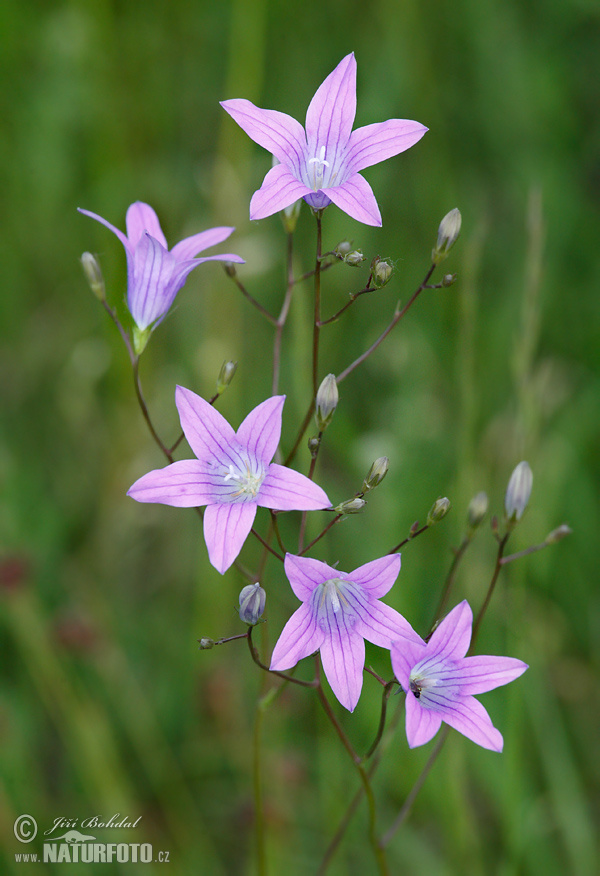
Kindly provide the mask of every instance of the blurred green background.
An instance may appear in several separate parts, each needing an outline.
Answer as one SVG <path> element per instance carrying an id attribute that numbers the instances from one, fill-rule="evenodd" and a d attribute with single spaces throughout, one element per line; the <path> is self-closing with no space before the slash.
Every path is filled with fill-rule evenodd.
<path id="1" fill-rule="evenodd" d="M 242 633 L 235 609 L 243 579 L 233 569 L 223 578 L 209 565 L 197 518 L 191 511 L 136 504 L 124 496 L 133 479 L 163 463 L 135 406 L 129 364 L 121 340 L 86 286 L 78 259 L 85 249 L 99 254 L 112 303 L 122 309 L 126 259 L 111 232 L 75 212 L 84 206 L 123 228 L 126 206 L 140 198 L 156 208 L 169 243 L 218 223 L 238 226 L 226 247 L 248 259 L 240 273 L 255 296 L 275 312 L 284 287 L 284 240 L 278 217 L 250 224 L 247 205 L 270 161 L 219 108 L 218 100 L 241 96 L 301 119 L 317 86 L 349 50 L 358 58 L 358 126 L 392 117 L 416 118 L 431 130 L 413 150 L 365 172 L 380 202 L 383 229 L 362 227 L 335 208 L 325 213 L 325 248 L 348 236 L 368 254 L 392 257 L 397 271 L 385 290 L 359 299 L 345 320 L 323 331 L 322 371 L 339 372 L 375 338 L 422 279 L 442 215 L 458 205 L 464 232 L 444 268 L 460 274 L 453 288 L 425 294 L 377 353 L 341 386 L 341 404 L 325 440 L 316 475 L 335 503 L 354 494 L 374 457 L 389 455 L 391 471 L 363 514 L 343 522 L 315 555 L 347 571 L 391 549 L 440 494 L 450 496 L 454 509 L 442 523 L 405 548 L 400 579 L 387 600 L 425 631 L 474 493 L 484 489 L 500 515 L 508 476 L 521 458 L 535 471 L 531 507 L 511 540 L 512 551 L 536 544 L 563 521 L 575 530 L 571 538 L 506 568 L 479 640 L 480 653 L 509 653 L 531 664 L 522 680 L 481 698 L 505 737 L 505 752 L 497 756 L 453 733 L 389 854 L 394 874 L 594 875 L 597 871 L 600 603 L 597 570 L 599 447 L 599 86 L 600 8 L 595 0 L 381 0 L 170 2 L 4 0 L 0 12 L 1 217 L 0 636 L 3 669 L 0 696 L 1 872 L 27 873 L 14 853 L 41 850 L 41 835 L 58 817 L 143 816 L 134 838 L 171 851 L 172 873 L 254 874 L 251 766 L 255 701 L 267 682 L 250 663 L 243 642 L 200 653 L 196 639 Z M 176 382 L 209 397 L 223 359 L 239 361 L 238 375 L 218 407 L 237 426 L 249 408 L 270 394 L 270 330 L 215 264 L 195 270 L 142 359 L 142 377 L 151 410 L 167 442 L 179 434 L 173 395 Z M 265 714 L 263 730 L 269 873 L 314 874 L 358 779 L 309 691 L 287 690 Z M 282 447 L 289 448 L 309 397 L 310 284 L 298 286 L 286 332 L 282 390 L 287 393 Z M 401 726 L 375 782 L 383 830 L 388 827 L 432 747 L 409 752 Z M 454 598 L 480 605 L 491 573 L 495 545 L 486 522 L 460 570 Z M 375 872 L 361 808 L 332 866 L 333 875 Z M 380 693 L 369 675 L 354 716 L 337 711 L 359 751 L 367 748 L 376 730 Z M 261 629 L 272 644 L 296 602 L 276 561 L 267 562 L 270 623 Z M 324 314 L 333 313 L 367 274 L 339 265 L 324 277 Z M 305 209 L 298 228 L 297 272 L 312 267 L 315 221 Z M 11 826 L 22 812 L 37 818 L 40 835 L 29 847 L 17 842 Z M 368 660 L 389 676 L 385 654 L 369 648 Z M 260 554 L 250 542 L 241 557 L 251 567 Z M 97 839 L 129 841 L 125 831 L 107 831 Z M 290 544 L 297 518 L 290 514 L 283 527 Z M 48 865 L 48 872 L 71 872 L 66 865 Z"/>

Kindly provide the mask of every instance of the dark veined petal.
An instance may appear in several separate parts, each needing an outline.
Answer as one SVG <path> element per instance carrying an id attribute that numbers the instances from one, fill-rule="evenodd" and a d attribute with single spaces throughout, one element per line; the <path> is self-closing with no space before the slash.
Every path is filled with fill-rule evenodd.
<path id="1" fill-rule="evenodd" d="M 331 504 L 324 490 L 303 474 L 278 464 L 272 463 L 269 467 L 262 483 L 257 498 L 257 502 L 260 506 L 282 511 L 295 510 L 315 510 L 329 508 Z"/>
<path id="2" fill-rule="evenodd" d="M 265 218 L 290 206 L 304 196 L 309 194 L 313 191 L 301 181 L 282 163 L 272 168 L 265 176 L 261 188 L 253 194 L 250 204 L 250 220 L 256 220 Z"/>
<path id="3" fill-rule="evenodd" d="M 279 443 L 282 425 L 282 411 L 285 400 L 285 395 L 268 398 L 252 410 L 246 417 L 240 426 L 236 434 L 238 442 L 247 449 L 250 454 L 262 463 L 266 468 L 275 454 Z"/>
<path id="4" fill-rule="evenodd" d="M 319 627 L 310 609 L 310 605 L 305 603 L 292 615 L 286 624 L 277 642 L 273 651 L 270 667 L 273 670 L 283 671 L 296 665 L 299 660 L 312 654 L 319 650 L 324 639 L 324 633 Z"/>
<path id="5" fill-rule="evenodd" d="M 285 573 L 296 596 L 303 601 L 309 599 L 315 587 L 324 582 L 339 576 L 340 572 L 322 561 L 307 557 L 296 556 L 288 553 L 285 558 Z"/>
<path id="6" fill-rule="evenodd" d="M 167 241 L 162 230 L 156 213 L 153 208 L 143 202 L 137 201 L 130 205 L 127 211 L 126 220 L 127 235 L 132 247 L 135 247 L 145 233 L 147 233 L 160 243 L 165 249 L 168 249 Z"/>
<path id="7" fill-rule="evenodd" d="M 411 749 L 427 743 L 433 738 L 440 728 L 442 721 L 442 716 L 438 713 L 422 708 L 413 694 L 409 691 L 406 696 L 406 731 L 408 744 Z"/>
<path id="8" fill-rule="evenodd" d="M 446 658 L 451 658 L 455 659 L 464 657 L 469 647 L 471 637 L 473 616 L 472 611 L 467 601 L 463 600 L 443 619 L 430 638 L 428 645 L 430 655 L 442 654 Z"/>
<path id="9" fill-rule="evenodd" d="M 320 649 L 322 663 L 325 674 L 334 694 L 340 703 L 347 709 L 352 712 L 357 704 L 362 688 L 365 657 L 365 648 L 363 638 L 354 632 L 351 626 L 345 624 L 344 614 L 328 611 L 329 627 Z"/>
<path id="10" fill-rule="evenodd" d="M 179 261 L 190 259 L 205 250 L 222 242 L 228 238 L 235 229 L 234 227 L 215 227 L 198 233 L 184 239 L 177 243 L 171 250 L 173 256 Z"/>
<path id="11" fill-rule="evenodd" d="M 315 157 L 318 150 L 325 146 L 325 156 L 330 165 L 337 165 L 341 160 L 350 136 L 356 113 L 356 62 L 353 52 L 345 57 L 321 84 L 311 101 L 306 115 L 306 133 L 309 157 Z"/>
<path id="12" fill-rule="evenodd" d="M 500 752 L 503 747 L 503 736 L 494 726 L 485 708 L 473 697 L 465 697 L 439 713 L 444 721 L 477 744 L 488 749 Z"/>
<path id="13" fill-rule="evenodd" d="M 132 253 L 134 247 L 129 242 L 126 235 L 119 229 L 97 214 L 81 208 L 77 208 L 80 213 L 94 219 L 102 224 L 114 233 L 119 239 L 124 246 L 127 252 L 131 251 Z"/>
<path id="14" fill-rule="evenodd" d="M 348 574 L 348 578 L 355 582 L 370 593 L 372 597 L 379 598 L 384 595 L 390 590 L 399 574 L 401 563 L 400 554 L 390 554 L 363 565 Z"/>
<path id="15" fill-rule="evenodd" d="M 325 195 L 342 210 L 358 221 L 371 226 L 381 226 L 382 222 L 378 205 L 370 185 L 360 174 L 355 173 L 342 184 L 322 190 Z"/>
<path id="16" fill-rule="evenodd" d="M 306 139 L 304 130 L 298 121 L 285 113 L 258 108 L 247 99 L 233 99 L 221 102 L 221 105 L 250 138 L 273 154 L 281 163 L 293 169 L 295 174 L 299 176 L 301 166 L 304 160 L 306 147 Z"/>
<path id="17" fill-rule="evenodd" d="M 175 260 L 162 244 L 146 232 L 138 242 L 132 254 L 128 254 L 128 288 L 127 301 L 129 310 L 137 326 L 143 330 L 165 314 L 172 302 L 177 290 L 172 295 L 170 285 L 175 264 Z"/>
<path id="18" fill-rule="evenodd" d="M 238 556 L 252 527 L 256 513 L 257 507 L 253 502 L 235 502 L 226 504 L 208 505 L 204 513 L 204 535 L 211 564 L 222 574 L 228 569 Z"/>
<path id="19" fill-rule="evenodd" d="M 369 125 L 356 130 L 351 134 L 345 159 L 345 168 L 348 175 L 353 174 L 396 155 L 413 146 L 429 130 L 418 122 L 400 119 L 391 119 L 386 121 Z"/>
<path id="20" fill-rule="evenodd" d="M 244 468 L 244 463 L 240 456 L 237 441 L 234 430 L 221 414 L 203 398 L 179 385 L 176 389 L 176 402 L 183 430 L 190 446 L 197 457 L 204 460 L 216 460 L 227 468 L 230 464 L 237 468 Z"/>
<path id="21" fill-rule="evenodd" d="M 215 491 L 215 485 L 207 475 L 205 467 L 197 460 L 183 460 L 147 473 L 136 481 L 126 494 L 139 502 L 152 503 L 156 502 L 178 507 L 194 507 L 203 505 L 214 501 Z"/>

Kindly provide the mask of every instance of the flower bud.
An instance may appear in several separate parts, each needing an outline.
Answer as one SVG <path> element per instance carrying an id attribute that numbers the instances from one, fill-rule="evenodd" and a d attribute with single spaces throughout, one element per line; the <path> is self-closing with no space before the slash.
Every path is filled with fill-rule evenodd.
<path id="1" fill-rule="evenodd" d="M 557 528 L 550 533 L 548 535 L 545 540 L 545 544 L 549 545 L 557 542 L 561 540 L 572 533 L 572 529 L 566 524 L 563 524 Z"/>
<path id="2" fill-rule="evenodd" d="M 446 288 L 452 286 L 455 282 L 457 278 L 457 274 L 455 273 L 453 274 L 446 274 L 442 279 L 442 286 Z"/>
<path id="3" fill-rule="evenodd" d="M 307 443 L 308 447 L 310 453 L 313 458 L 317 455 L 321 442 L 319 437 L 315 436 L 309 438 Z"/>
<path id="4" fill-rule="evenodd" d="M 280 214 L 285 232 L 288 234 L 293 234 L 295 230 L 299 216 L 303 199 L 299 199 L 289 206 L 283 209 Z"/>
<path id="5" fill-rule="evenodd" d="M 429 526 L 433 525 L 442 519 L 448 512 L 450 510 L 451 504 L 449 499 L 445 497 L 439 497 L 432 506 L 427 517 L 427 525 Z"/>
<path id="6" fill-rule="evenodd" d="M 358 250 L 353 250 L 346 255 L 345 255 L 343 259 L 345 263 L 351 266 L 360 266 L 365 259 L 362 251 L 357 249 Z"/>
<path id="7" fill-rule="evenodd" d="M 482 491 L 475 495 L 468 506 L 467 515 L 468 524 L 471 529 L 476 529 L 484 519 L 488 509 L 488 498 L 486 493 Z"/>
<path id="8" fill-rule="evenodd" d="M 84 252 L 81 257 L 81 262 L 86 278 L 93 293 L 100 302 L 106 301 L 105 285 L 101 269 L 98 261 L 90 252 Z"/>
<path id="9" fill-rule="evenodd" d="M 221 395 L 231 382 L 235 374 L 237 367 L 237 362 L 227 360 L 222 364 L 218 377 L 216 386 L 218 395 Z"/>
<path id="10" fill-rule="evenodd" d="M 323 380 L 317 392 L 315 407 L 316 405 L 315 418 L 319 432 L 323 432 L 331 421 L 339 401 L 339 396 L 335 374 L 329 373 Z"/>
<path id="11" fill-rule="evenodd" d="M 136 325 L 133 326 L 133 348 L 136 356 L 140 356 L 143 352 L 147 344 L 153 329 L 150 326 L 142 330 Z"/>
<path id="12" fill-rule="evenodd" d="M 232 262 L 223 262 L 222 264 L 227 275 L 232 278 L 235 278 L 237 274 L 236 264 Z"/>
<path id="13" fill-rule="evenodd" d="M 334 252 L 338 258 L 342 259 L 352 251 L 352 245 L 351 241 L 343 240 L 335 247 Z"/>
<path id="14" fill-rule="evenodd" d="M 206 637 L 202 637 L 199 641 L 198 639 L 200 649 L 205 650 L 212 649 L 216 643 L 213 639 Z"/>
<path id="15" fill-rule="evenodd" d="M 409 539 L 414 537 L 419 531 L 421 527 L 420 526 L 419 521 L 415 521 L 410 528 L 409 533 Z"/>
<path id="16" fill-rule="evenodd" d="M 389 282 L 393 273 L 393 267 L 389 262 L 378 259 L 376 263 L 371 265 L 372 277 L 373 282 L 377 288 L 381 288 Z"/>
<path id="17" fill-rule="evenodd" d="M 333 509 L 339 514 L 353 514 L 362 512 L 367 503 L 363 498 L 355 497 L 341 503 Z"/>
<path id="18" fill-rule="evenodd" d="M 526 461 L 522 461 L 516 467 L 512 473 L 507 488 L 505 499 L 505 506 L 506 520 L 509 525 L 514 525 L 520 520 L 529 500 L 531 494 L 533 477 L 531 468 Z"/>
<path id="19" fill-rule="evenodd" d="M 257 581 L 255 584 L 246 585 L 241 591 L 239 597 L 239 615 L 241 620 L 248 625 L 252 626 L 256 625 L 264 612 L 266 599 L 266 592 Z"/>
<path id="20" fill-rule="evenodd" d="M 362 492 L 366 493 L 379 485 L 387 473 L 389 465 L 389 460 L 386 456 L 376 459 L 371 466 L 363 482 Z"/>
<path id="21" fill-rule="evenodd" d="M 456 241 L 460 232 L 462 219 L 460 211 L 454 207 L 442 220 L 439 227 L 436 246 L 432 252 L 432 261 L 436 265 L 447 257 L 450 250 Z"/>

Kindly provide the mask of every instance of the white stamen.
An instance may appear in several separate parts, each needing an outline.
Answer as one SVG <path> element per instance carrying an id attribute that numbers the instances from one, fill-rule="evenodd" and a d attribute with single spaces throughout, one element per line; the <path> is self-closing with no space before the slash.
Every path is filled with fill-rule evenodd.
<path id="1" fill-rule="evenodd" d="M 324 179 L 324 168 L 330 166 L 330 163 L 324 159 L 326 148 L 324 145 L 320 147 L 318 157 L 309 158 L 308 164 L 315 164 L 313 182 L 315 192 L 319 190 L 322 187 Z"/>

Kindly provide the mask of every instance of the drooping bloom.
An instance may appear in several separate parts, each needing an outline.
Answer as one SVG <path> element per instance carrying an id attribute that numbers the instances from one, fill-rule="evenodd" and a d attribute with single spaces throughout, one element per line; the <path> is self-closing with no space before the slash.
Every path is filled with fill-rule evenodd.
<path id="1" fill-rule="evenodd" d="M 139 502 L 155 502 L 180 507 L 207 506 L 204 515 L 204 534 L 211 564 L 223 574 L 237 557 L 252 527 L 258 506 L 279 510 L 314 510 L 330 507 L 330 501 L 323 490 L 305 476 L 289 468 L 271 462 L 280 440 L 284 396 L 274 396 L 261 403 L 249 413 L 236 432 L 218 411 L 206 401 L 191 391 L 179 386 L 176 390 L 176 403 L 185 436 L 197 459 L 175 462 L 163 468 L 152 471 L 137 480 L 127 493 Z"/>
<path id="2" fill-rule="evenodd" d="M 450 612 L 435 630 L 428 642 L 403 637 L 393 644 L 391 650 L 392 664 L 396 678 L 406 693 L 406 730 L 409 747 L 413 748 L 429 742 L 438 731 L 443 721 L 484 748 L 500 752 L 503 747 L 503 736 L 493 725 L 486 710 L 474 696 L 508 683 L 521 675 L 529 667 L 523 661 L 508 657 L 482 656 L 465 657 L 471 640 L 473 614 L 467 602 L 463 601 Z"/>
<path id="3" fill-rule="evenodd" d="M 250 206 L 250 219 L 261 219 L 286 208 L 302 197 L 314 210 L 321 210 L 332 202 L 355 219 L 369 225 L 381 226 L 381 216 L 373 191 L 359 171 L 394 156 L 415 144 L 428 129 L 416 121 L 393 119 L 352 130 L 356 111 L 356 61 L 352 52 L 345 57 L 319 87 L 308 108 L 305 127 L 285 113 L 258 108 L 246 99 L 225 100 L 221 105 L 253 140 L 271 152 L 280 163 L 268 172 L 261 187 L 253 196 Z"/>
<path id="4" fill-rule="evenodd" d="M 142 202 L 135 202 L 127 209 L 126 220 L 127 235 L 99 215 L 80 208 L 79 212 L 96 220 L 111 230 L 119 239 L 125 248 L 127 258 L 128 280 L 127 304 L 138 330 L 143 331 L 164 318 L 191 271 L 198 265 L 206 261 L 216 260 L 243 263 L 243 259 L 232 253 L 195 258 L 198 253 L 224 241 L 234 231 L 234 227 L 216 227 L 196 234 L 181 241 L 169 250 L 156 213 L 149 205 Z"/>
<path id="5" fill-rule="evenodd" d="M 294 593 L 303 603 L 288 620 L 274 649 L 270 667 L 273 671 L 290 669 L 301 659 L 319 650 L 325 674 L 337 699 L 348 710 L 353 711 L 361 694 L 365 657 L 364 639 L 387 649 L 401 636 L 421 641 L 410 625 L 396 610 L 379 601 L 391 588 L 399 573 L 401 561 L 399 554 L 389 555 L 368 563 L 349 573 L 342 572 L 318 560 L 287 554 L 285 560 L 285 571 Z"/>

